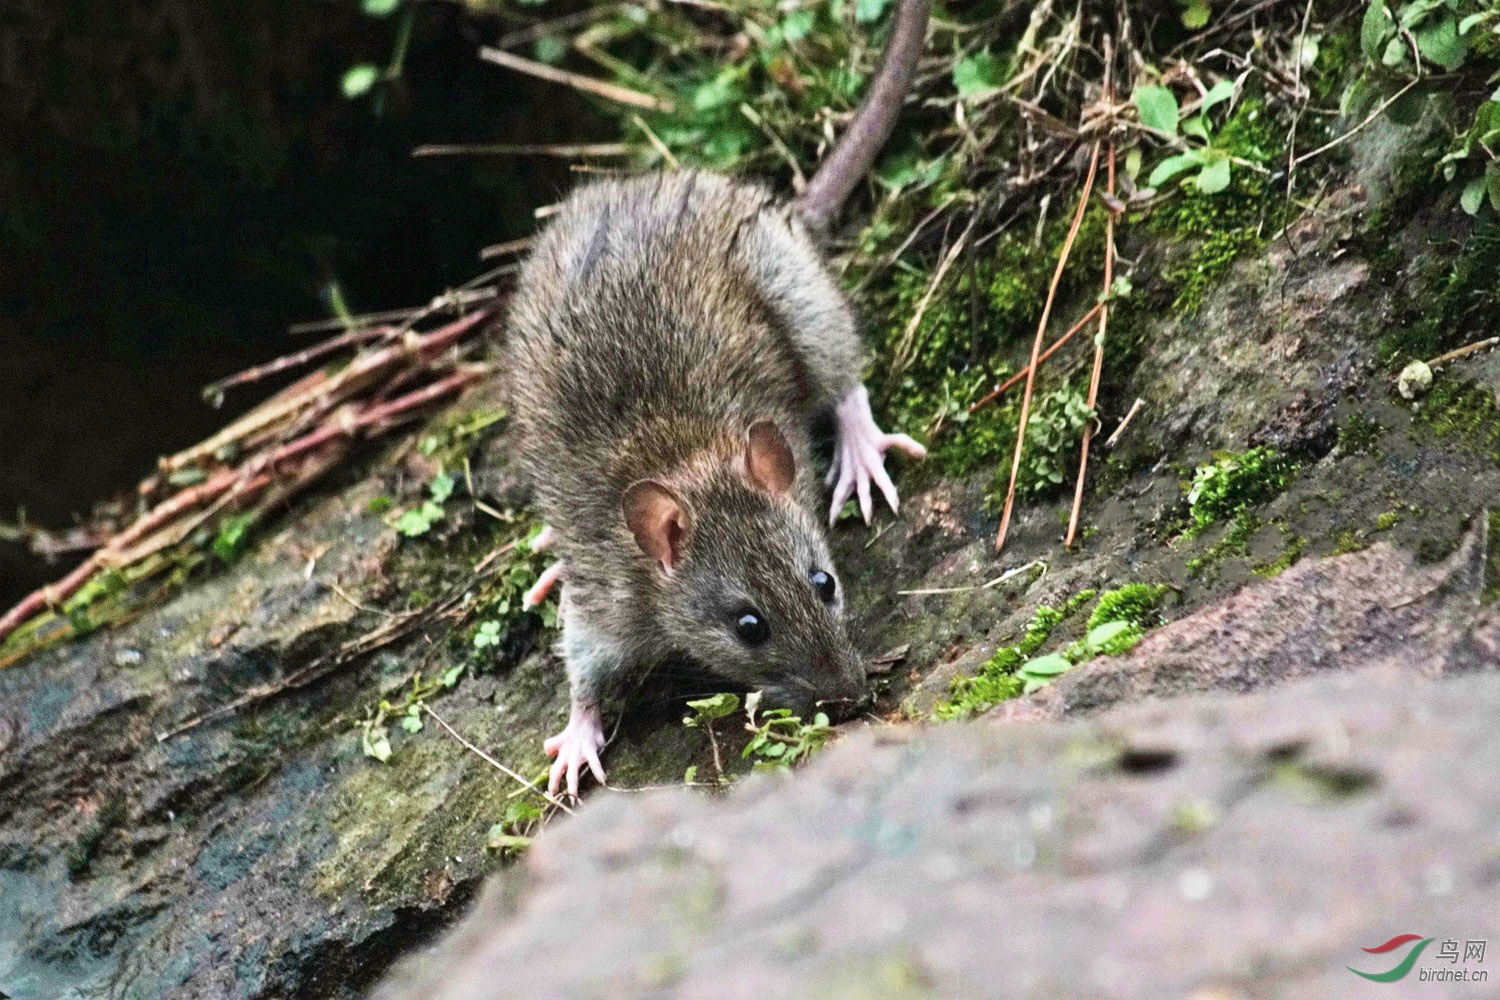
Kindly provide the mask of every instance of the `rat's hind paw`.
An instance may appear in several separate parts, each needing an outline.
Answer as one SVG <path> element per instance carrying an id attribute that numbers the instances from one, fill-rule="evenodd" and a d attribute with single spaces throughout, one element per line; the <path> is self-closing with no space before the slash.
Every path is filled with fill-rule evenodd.
<path id="1" fill-rule="evenodd" d="M 601 717 L 597 706 L 573 703 L 567 727 L 560 733 L 544 741 L 545 754 L 556 758 L 549 771 L 548 793 L 556 796 L 565 774 L 568 794 L 578 796 L 580 774 L 585 763 L 599 784 L 604 785 L 606 780 L 599 754 L 605 743 Z"/>
<path id="2" fill-rule="evenodd" d="M 906 434 L 886 434 L 874 422 L 865 387 L 860 384 L 841 401 L 836 410 L 838 432 L 834 458 L 826 482 L 835 485 L 828 523 L 834 524 L 845 502 L 857 491 L 863 520 L 869 525 L 872 516 L 871 483 L 872 478 L 893 511 L 897 511 L 899 502 L 895 487 L 884 467 L 884 452 L 894 446 L 913 458 L 925 458 L 926 448 Z"/>
<path id="3" fill-rule="evenodd" d="M 522 603 L 523 608 L 528 610 L 539 606 L 546 598 L 551 589 L 564 574 L 565 564 L 561 559 L 546 568 L 536 582 L 523 596 Z"/>

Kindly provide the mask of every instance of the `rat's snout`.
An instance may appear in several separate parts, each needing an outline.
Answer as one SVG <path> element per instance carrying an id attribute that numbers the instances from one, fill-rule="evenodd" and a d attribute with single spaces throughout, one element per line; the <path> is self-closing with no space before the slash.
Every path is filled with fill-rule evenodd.
<path id="1" fill-rule="evenodd" d="M 833 717 L 849 716 L 868 699 L 868 688 L 864 665 L 852 650 L 823 653 L 816 658 L 813 665 L 815 677 L 819 678 L 817 708 Z"/>

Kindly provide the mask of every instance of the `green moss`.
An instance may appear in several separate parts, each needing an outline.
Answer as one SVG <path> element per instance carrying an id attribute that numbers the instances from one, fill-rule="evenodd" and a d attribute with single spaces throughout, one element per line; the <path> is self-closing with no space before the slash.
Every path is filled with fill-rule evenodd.
<path id="1" fill-rule="evenodd" d="M 1157 611 L 1164 596 L 1171 588 L 1165 584 L 1132 583 L 1106 592 L 1101 595 L 1097 604 L 1089 619 L 1088 626 L 1092 629 L 1108 622 L 1123 621 L 1145 628 L 1160 622 L 1160 616 Z"/>
<path id="2" fill-rule="evenodd" d="M 1500 287 L 1493 278 L 1500 270 L 1500 225 L 1492 220 L 1477 225 L 1461 243 L 1435 244 L 1424 249 L 1423 266 L 1414 279 L 1401 273 L 1402 257 L 1398 254 L 1387 255 L 1373 274 L 1376 281 L 1399 281 L 1406 293 L 1398 299 L 1390 331 L 1380 342 L 1378 352 L 1381 362 L 1396 369 L 1412 360 L 1426 360 L 1472 339 L 1475 317 L 1500 313 Z M 1407 215 L 1393 213 L 1382 229 L 1371 237 L 1373 241 L 1391 242 Z M 1416 204 L 1422 199 L 1407 199 Z"/>
<path id="3" fill-rule="evenodd" d="M 1440 379 L 1424 399 L 1414 425 L 1424 432 L 1470 452 L 1486 456 L 1500 465 L 1500 408 L 1488 388 L 1468 381 Z"/>
<path id="4" fill-rule="evenodd" d="M 1204 570 L 1215 566 L 1224 559 L 1232 556 L 1248 554 L 1248 544 L 1251 537 L 1261 527 L 1262 522 L 1252 514 L 1242 512 L 1235 517 L 1224 537 L 1203 552 L 1187 561 L 1186 565 L 1190 575 L 1197 576 Z"/>
<path id="5" fill-rule="evenodd" d="M 1384 428 L 1376 421 L 1363 413 L 1353 413 L 1338 427 L 1338 446 L 1346 454 L 1369 454 L 1378 452 L 1377 445 Z"/>
<path id="6" fill-rule="evenodd" d="M 949 697 L 934 707 L 933 717 L 945 720 L 965 718 L 986 710 L 1003 701 L 1018 697 L 1025 687 L 1025 680 L 1016 675 L 1016 671 L 1047 642 L 1057 627 L 1073 615 L 1097 593 L 1088 588 L 1070 597 L 1061 608 L 1044 605 L 1037 607 L 1019 643 L 998 648 L 976 675 L 954 679 Z"/>
<path id="7" fill-rule="evenodd" d="M 1277 523 L 1277 527 L 1282 531 L 1285 541 L 1282 551 L 1275 559 L 1252 566 L 1252 571 L 1261 577 L 1271 578 L 1279 575 L 1294 564 L 1300 557 L 1308 542 L 1305 538 L 1291 533 L 1284 524 Z"/>
<path id="8" fill-rule="evenodd" d="M 1282 493 L 1295 475 L 1296 464 L 1273 448 L 1259 446 L 1240 453 L 1217 453 L 1213 462 L 1197 467 L 1187 498 L 1192 522 L 1191 534 L 1195 534 L 1217 522 L 1269 501 Z"/>
<path id="9" fill-rule="evenodd" d="M 1388 531 L 1402 520 L 1400 513 L 1396 511 L 1388 511 L 1381 514 L 1376 518 L 1375 525 L 1375 530 L 1378 532 Z"/>
<path id="10" fill-rule="evenodd" d="M 1351 553 L 1363 550 L 1367 546 L 1364 540 L 1353 528 L 1340 533 L 1337 539 L 1334 553 L 1338 555 Z"/>
<path id="11" fill-rule="evenodd" d="M 1286 217 L 1285 199 L 1273 196 L 1267 176 L 1241 165 L 1233 165 L 1230 187 L 1213 195 L 1199 192 L 1189 173 L 1180 182 L 1180 196 L 1157 206 L 1143 219 L 1153 233 L 1193 246 L 1187 257 L 1170 263 L 1161 275 L 1174 294 L 1173 310 L 1196 313 L 1206 291 L 1214 286 L 1237 258 L 1264 246 L 1268 235 L 1278 230 Z M 1279 158 L 1283 142 L 1262 102 L 1255 98 L 1242 101 L 1214 138 L 1214 145 L 1241 159 L 1263 164 Z"/>

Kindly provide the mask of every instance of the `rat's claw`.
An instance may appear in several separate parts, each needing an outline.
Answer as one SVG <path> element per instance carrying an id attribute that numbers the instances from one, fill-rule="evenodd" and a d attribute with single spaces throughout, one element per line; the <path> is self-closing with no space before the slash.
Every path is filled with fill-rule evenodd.
<path id="1" fill-rule="evenodd" d="M 850 392 L 837 407 L 838 439 L 834 462 L 829 475 L 831 481 L 835 469 L 838 474 L 830 512 L 830 527 L 849 497 L 857 492 L 863 518 L 868 525 L 872 517 L 871 486 L 872 479 L 894 513 L 899 509 L 899 498 L 893 482 L 884 467 L 884 452 L 893 447 L 913 458 L 925 458 L 926 448 L 906 434 L 885 434 L 875 423 L 869 406 L 867 390 L 861 385 Z"/>
<path id="2" fill-rule="evenodd" d="M 605 742 L 600 714 L 596 706 L 573 703 L 568 723 L 562 732 L 544 741 L 544 751 L 555 759 L 549 771 L 548 794 L 557 795 L 565 777 L 568 794 L 577 797 L 581 772 L 585 764 L 599 784 L 603 785 L 606 781 L 599 754 Z"/>
<path id="3" fill-rule="evenodd" d="M 527 591 L 522 600 L 523 608 L 528 610 L 539 606 L 546 598 L 551 589 L 563 575 L 565 567 L 564 561 L 560 560 L 550 565 L 542 573 L 534 585 Z"/>

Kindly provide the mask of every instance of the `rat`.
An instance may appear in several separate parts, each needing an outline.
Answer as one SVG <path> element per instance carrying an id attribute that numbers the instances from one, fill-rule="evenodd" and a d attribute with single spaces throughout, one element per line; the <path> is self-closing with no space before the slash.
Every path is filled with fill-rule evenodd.
<path id="1" fill-rule="evenodd" d="M 889 133 L 921 49 L 930 0 L 904 0 L 881 68 L 848 130 L 799 198 L 786 205 L 759 185 L 694 170 L 597 181 L 570 194 L 541 234 L 518 277 L 504 348 L 519 461 L 546 526 L 532 545 L 559 555 L 525 599 L 534 606 L 561 580 L 559 649 L 569 680 L 571 709 L 566 727 L 543 744 L 550 757 L 549 792 L 576 795 L 585 766 L 602 785 L 605 696 L 662 662 L 686 656 L 727 682 L 762 692 L 767 705 L 846 715 L 865 695 L 866 674 L 843 619 L 845 598 L 819 516 L 821 486 L 833 486 L 829 525 L 852 494 L 869 523 L 873 483 L 896 511 L 899 497 L 883 463 L 890 447 L 920 459 L 926 450 L 911 437 L 880 431 L 861 380 L 862 354 L 853 312 L 823 260 L 816 237 L 870 165 Z M 822 483 L 816 474 L 811 430 L 817 416 L 832 412 L 837 430 L 832 464 Z"/>

